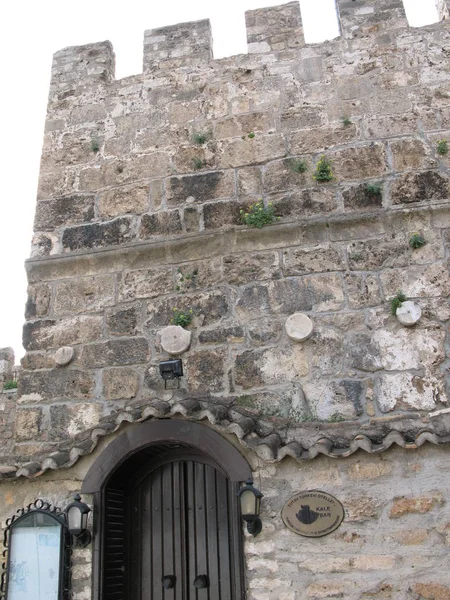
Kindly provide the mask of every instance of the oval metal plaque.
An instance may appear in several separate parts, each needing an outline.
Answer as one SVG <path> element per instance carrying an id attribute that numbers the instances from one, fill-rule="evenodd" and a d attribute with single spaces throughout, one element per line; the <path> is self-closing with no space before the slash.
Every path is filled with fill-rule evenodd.
<path id="1" fill-rule="evenodd" d="M 341 524 L 344 518 L 344 509 L 341 503 L 333 496 L 325 492 L 317 490 L 310 490 L 297 493 L 288 500 L 283 508 L 281 516 L 284 523 L 293 532 L 306 537 L 321 537 L 329 534 L 336 530 Z"/>

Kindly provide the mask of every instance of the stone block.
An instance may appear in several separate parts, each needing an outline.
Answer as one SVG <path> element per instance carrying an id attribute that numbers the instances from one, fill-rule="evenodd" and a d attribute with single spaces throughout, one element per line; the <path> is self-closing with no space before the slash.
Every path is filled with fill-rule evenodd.
<path id="1" fill-rule="evenodd" d="M 363 371 L 375 371 L 382 368 L 382 360 L 379 348 L 374 342 L 371 334 L 363 332 L 357 332 L 349 335 L 346 340 L 345 350 L 345 358 L 348 368 Z"/>
<path id="2" fill-rule="evenodd" d="M 385 138 L 400 135 L 404 135 L 414 133 L 418 130 L 419 120 L 418 116 L 411 112 L 399 115 L 384 115 L 368 116 L 365 120 L 365 126 L 367 131 L 367 135 L 371 138 Z"/>
<path id="3" fill-rule="evenodd" d="M 257 316 L 257 319 L 249 323 L 247 327 L 248 334 L 253 344 L 258 345 L 268 345 L 279 341 L 280 338 L 283 331 L 283 327 L 282 320 L 274 317 L 264 317 L 253 315 L 253 317 Z"/>
<path id="4" fill-rule="evenodd" d="M 236 193 L 235 179 L 233 171 L 215 171 L 211 172 L 179 177 L 171 177 L 167 183 L 167 203 L 169 207 L 178 206 L 192 202 L 200 203 L 221 198 L 228 198 L 235 197 Z"/>
<path id="5" fill-rule="evenodd" d="M 186 207 L 183 212 L 183 219 L 184 227 L 187 233 L 197 233 L 201 230 L 200 217 L 200 213 L 196 207 Z"/>
<path id="6" fill-rule="evenodd" d="M 89 342 L 98 339 L 102 337 L 103 321 L 102 317 L 92 316 L 81 316 L 68 319 L 62 319 L 61 321 L 43 320 L 25 323 L 23 331 L 23 342 L 25 349 L 30 351 L 43 349 L 56 348 L 63 346 Z"/>
<path id="7" fill-rule="evenodd" d="M 341 277 L 337 274 L 308 276 L 286 279 L 269 284 L 269 296 L 272 309 L 275 313 L 285 314 L 289 315 L 295 312 L 306 312 L 313 311 L 320 312 L 338 310 L 342 307 L 344 302 L 343 289 Z"/>
<path id="8" fill-rule="evenodd" d="M 95 199 L 94 195 L 89 195 L 74 194 L 74 195 L 48 200 L 42 200 L 37 202 L 34 226 L 35 231 L 51 231 L 61 226 L 65 226 L 80 223 L 88 223 L 94 219 L 94 203 Z"/>
<path id="9" fill-rule="evenodd" d="M 383 198 L 382 186 L 379 193 L 377 193 L 367 184 L 363 184 L 350 187 L 342 191 L 345 209 L 356 210 L 362 209 L 366 210 L 382 208 Z M 377 181 L 374 185 L 381 185 Z"/>
<path id="10" fill-rule="evenodd" d="M 215 126 L 215 138 L 218 139 L 246 136 L 250 133 L 263 133 L 275 129 L 273 116 L 265 112 L 260 112 L 258 113 L 251 113 L 230 118 L 217 122 Z"/>
<path id="11" fill-rule="evenodd" d="M 407 372 L 402 373 L 391 373 L 382 374 L 378 382 L 376 394 L 377 404 L 382 412 L 389 412 L 393 410 L 418 410 L 429 411 L 435 409 L 438 403 L 447 401 L 442 378 L 429 374 L 422 376 Z"/>
<path id="12" fill-rule="evenodd" d="M 410 498 L 404 497 L 394 498 L 389 514 L 389 518 L 393 519 L 402 517 L 402 516 L 410 514 L 424 514 L 429 512 L 435 508 L 442 506 L 444 502 L 443 495 L 439 492 L 433 492 L 426 495 L 418 496 Z"/>
<path id="13" fill-rule="evenodd" d="M 17 441 L 25 441 L 38 439 L 41 433 L 42 417 L 42 409 L 38 408 L 30 408 L 28 409 L 20 409 L 16 411 L 15 434 Z"/>
<path id="14" fill-rule="evenodd" d="M 226 371 L 225 360 L 227 356 L 226 349 L 209 350 L 193 352 L 188 357 L 186 363 L 187 380 L 189 387 L 189 391 L 193 393 L 211 393 L 225 391 Z"/>
<path id="15" fill-rule="evenodd" d="M 194 171 L 205 170 L 209 171 L 217 168 L 217 158 L 215 148 L 212 144 L 210 145 L 199 146 L 195 145 L 183 146 L 178 147 L 175 157 L 175 169 L 177 173 L 193 173 Z"/>
<path id="16" fill-rule="evenodd" d="M 317 104 L 307 104 L 305 103 L 299 106 L 295 106 L 288 109 L 281 113 L 280 118 L 281 130 L 285 132 L 290 132 L 303 129 L 318 128 L 324 124 L 325 116 L 323 105 Z"/>
<path id="17" fill-rule="evenodd" d="M 266 52 L 272 50 L 281 50 L 287 48 L 302 47 L 304 43 L 302 21 L 298 2 L 292 2 L 279 6 L 275 6 L 246 11 L 245 15 L 246 19 L 247 40 L 249 53 L 257 53 Z"/>
<path id="18" fill-rule="evenodd" d="M 384 146 L 379 143 L 373 143 L 369 145 L 347 148 L 337 151 L 327 153 L 326 158 L 330 160 L 332 164 L 332 172 L 336 180 L 354 180 L 366 178 L 373 178 L 381 176 L 386 172 L 387 167 Z"/>
<path id="19" fill-rule="evenodd" d="M 281 192 L 298 188 L 302 186 L 312 185 L 313 181 L 311 174 L 311 163 L 309 159 L 286 158 L 282 160 L 269 163 L 265 168 L 263 172 L 263 186 L 264 192 Z M 302 173 L 296 171 L 297 166 L 300 162 L 305 163 L 306 171 Z"/>
<path id="20" fill-rule="evenodd" d="M 303 384 L 303 389 L 310 413 L 314 421 L 327 421 L 331 422 L 355 419 L 363 414 L 363 404 L 365 389 L 365 385 L 363 381 L 357 380 L 343 380 L 341 381 L 308 381 Z"/>
<path id="21" fill-rule="evenodd" d="M 426 581 L 424 582 L 414 583 L 412 586 L 414 593 L 418 595 L 419 598 L 426 600 L 448 600 L 450 597 L 450 585 L 445 585 L 439 582 L 433 581 Z"/>
<path id="22" fill-rule="evenodd" d="M 169 236 L 182 233 L 182 225 L 179 211 L 175 210 L 173 211 L 165 211 L 154 214 L 146 214 L 142 216 L 139 232 L 139 238 L 144 240 L 159 236 Z"/>
<path id="23" fill-rule="evenodd" d="M 375 306 L 381 304 L 383 300 L 382 300 L 379 281 L 377 275 L 366 274 L 346 273 L 344 279 L 347 292 L 347 296 L 350 308 L 356 309 L 363 308 L 370 306 Z"/>
<path id="24" fill-rule="evenodd" d="M 64 368 L 63 369 L 57 368 L 57 369 L 38 371 L 22 371 L 18 383 L 19 402 L 23 404 L 29 402 L 38 402 L 42 400 L 55 399 L 79 400 L 92 398 L 95 390 L 95 382 L 91 372 Z"/>
<path id="25" fill-rule="evenodd" d="M 57 235 L 53 234 L 37 234 L 33 236 L 31 246 L 31 258 L 41 258 L 60 253 L 60 248 L 59 239 Z"/>
<path id="26" fill-rule="evenodd" d="M 40 320 L 26 323 L 23 328 L 22 342 L 25 349 L 28 351 L 51 348 L 53 343 L 55 320 L 46 320 Z"/>
<path id="27" fill-rule="evenodd" d="M 333 211 L 337 208 L 336 191 L 335 187 L 321 187 L 317 186 L 314 188 L 310 188 L 287 193 L 283 195 L 273 195 L 269 198 L 273 203 L 275 214 L 282 218 L 299 218 L 301 219 L 305 217 L 329 213 Z"/>
<path id="28" fill-rule="evenodd" d="M 224 277 L 231 285 L 240 285 L 249 281 L 271 279 L 278 279 L 281 275 L 278 253 L 270 252 L 256 252 L 256 253 L 241 255 L 228 255 L 223 258 L 223 269 Z"/>
<path id="29" fill-rule="evenodd" d="M 96 223 L 68 228 L 64 230 L 62 238 L 62 243 L 64 250 L 76 250 L 91 249 L 124 244 L 132 240 L 134 236 L 132 229 L 132 222 L 130 218 L 123 217 L 107 223 Z"/>
<path id="30" fill-rule="evenodd" d="M 384 291 L 385 297 L 392 298 L 400 289 L 408 298 L 433 297 L 447 297 L 450 293 L 450 277 L 447 268 L 442 264 L 437 263 L 428 266 L 422 265 L 415 265 L 405 268 L 400 269 L 396 268 L 381 272 L 380 277 L 381 283 Z"/>
<path id="31" fill-rule="evenodd" d="M 41 352 L 27 352 L 21 360 L 21 367 L 25 370 L 50 369 L 56 367 L 55 362 L 52 355 L 45 352 Z"/>
<path id="32" fill-rule="evenodd" d="M 222 324 L 221 326 L 210 330 L 204 330 L 198 334 L 198 340 L 200 344 L 222 344 L 226 343 L 229 344 L 242 343 L 245 339 L 244 329 L 238 325 L 228 325 Z"/>
<path id="33" fill-rule="evenodd" d="M 338 248 L 334 248 L 329 245 L 322 245 L 318 246 L 305 248 L 292 248 L 283 251 L 283 255 L 284 273 L 287 277 L 303 275 L 316 272 L 317 273 L 333 271 L 340 271 L 345 269 L 345 264 L 342 254 Z"/>
<path id="34" fill-rule="evenodd" d="M 43 317 L 47 315 L 49 310 L 51 298 L 51 285 L 44 283 L 37 283 L 39 284 L 29 285 L 27 290 L 28 294 L 25 310 L 25 318 L 28 319 Z"/>
<path id="35" fill-rule="evenodd" d="M 408 173 L 393 182 L 391 190 L 391 199 L 394 204 L 398 204 L 430 201 L 433 200 L 441 200 L 448 199 L 450 194 L 449 189 L 449 184 L 450 180 L 447 176 L 436 171 L 425 171 L 420 173 Z"/>
<path id="36" fill-rule="evenodd" d="M 235 365 L 235 383 L 245 389 L 267 385 L 271 385 L 283 383 L 291 383 L 308 374 L 309 369 L 307 357 L 305 349 L 302 346 L 296 345 L 285 349 L 281 348 L 276 348 L 261 350 L 250 350 L 236 356 Z"/>
<path id="37" fill-rule="evenodd" d="M 115 278 L 111 275 L 99 275 L 95 277 L 78 278 L 74 280 L 67 280 L 56 284 L 54 311 L 55 315 L 61 316 L 89 312 L 94 312 L 115 304 Z"/>
<path id="38" fill-rule="evenodd" d="M 360 134 L 357 125 L 353 123 L 347 126 L 341 124 L 338 126 L 329 126 L 317 127 L 313 129 L 305 129 L 298 131 L 294 131 L 288 134 L 288 146 L 292 154 L 308 154 L 314 152 L 325 151 L 335 146 L 359 140 Z"/>
<path id="39" fill-rule="evenodd" d="M 140 305 L 114 309 L 110 309 L 106 314 L 106 326 L 107 330 L 111 335 L 124 336 L 132 336 L 137 334 L 139 330 L 140 314 Z"/>
<path id="40" fill-rule="evenodd" d="M 364 522 L 369 520 L 376 519 L 379 517 L 381 507 L 380 505 L 380 501 L 368 496 L 354 496 L 356 497 L 347 498 L 345 504 L 347 512 L 346 519 L 347 522 Z"/>
<path id="41" fill-rule="evenodd" d="M 379 329 L 373 333 L 372 337 L 371 344 L 378 348 L 379 355 L 381 359 L 382 367 L 386 370 L 397 371 L 436 367 L 440 365 L 445 357 L 444 345 L 445 337 L 444 331 L 438 330 L 428 330 L 407 329 L 403 328 L 396 331 L 389 331 L 385 329 Z"/>
<path id="42" fill-rule="evenodd" d="M 350 465 L 347 471 L 347 475 L 351 481 L 359 481 L 374 480 L 392 473 L 392 464 L 380 458 L 372 458 L 364 461 L 358 460 Z"/>
<path id="43" fill-rule="evenodd" d="M 244 139 L 236 139 L 224 145 L 223 152 L 219 159 L 222 168 L 234 168 L 249 165 L 254 165 L 264 163 L 270 160 L 274 160 L 285 156 L 286 152 L 285 141 L 282 135 L 276 134 L 270 135 L 262 134 L 256 136 L 252 139 L 247 137 Z"/>
<path id="44" fill-rule="evenodd" d="M 50 435 L 53 440 L 60 440 L 73 438 L 74 436 L 91 428 L 98 424 L 103 413 L 103 405 L 95 403 L 81 403 L 76 405 L 54 405 L 50 407 Z"/>
<path id="45" fill-rule="evenodd" d="M 262 192 L 262 178 L 261 169 L 257 167 L 245 167 L 238 170 L 238 191 L 239 195 L 260 195 Z"/>
<path id="46" fill-rule="evenodd" d="M 323 598 L 343 598 L 346 587 L 344 583 L 333 581 L 323 581 L 319 583 L 313 583 L 309 585 L 306 589 L 307 597 L 316 599 Z"/>
<path id="47" fill-rule="evenodd" d="M 316 324 L 313 316 L 313 322 L 315 326 L 311 339 L 308 345 L 310 349 L 312 366 L 323 375 L 330 375 L 342 373 L 343 353 L 343 337 L 342 333 L 337 331 L 333 328 L 325 326 L 321 324 Z"/>
<path id="48" fill-rule="evenodd" d="M 154 298 L 172 292 L 173 290 L 172 269 L 168 267 L 155 268 L 136 271 L 126 271 L 119 276 L 119 301 L 122 302 L 132 301 L 138 298 Z"/>
<path id="49" fill-rule="evenodd" d="M 393 158 L 393 166 L 396 171 L 400 171 L 424 168 L 426 166 L 426 159 L 429 154 L 423 142 L 418 139 L 403 139 L 390 142 L 390 148 Z"/>
<path id="50" fill-rule="evenodd" d="M 82 348 L 78 362 L 85 368 L 99 368 L 113 366 L 128 365 L 145 363 L 150 360 L 150 351 L 147 339 L 142 337 L 136 337 L 128 339 L 118 339 L 87 345 Z"/>
<path id="51" fill-rule="evenodd" d="M 157 299 L 148 303 L 147 308 L 148 319 L 145 325 L 151 329 L 158 329 L 171 323 L 174 309 L 185 311 L 193 310 L 194 324 L 201 326 L 208 326 L 213 324 L 228 316 L 230 311 L 229 301 L 227 296 L 221 289 L 215 290 L 161 299 Z"/>
<path id="52" fill-rule="evenodd" d="M 109 400 L 122 400 L 134 398 L 138 392 L 139 382 L 139 376 L 132 368 L 112 368 L 112 369 L 103 370 L 102 391 L 104 399 Z"/>
<path id="53" fill-rule="evenodd" d="M 408 239 L 403 235 L 398 235 L 385 239 L 375 239 L 364 241 L 353 242 L 347 246 L 347 251 L 350 269 L 357 271 L 362 270 L 373 271 L 387 268 L 407 266 L 410 254 Z"/>
<path id="54" fill-rule="evenodd" d="M 98 207 L 99 217 L 108 218 L 124 215 L 128 213 L 137 214 L 145 212 L 149 209 L 149 184 L 139 184 L 141 185 L 122 187 L 109 190 L 100 193 L 98 201 Z"/>
<path id="55" fill-rule="evenodd" d="M 209 203 L 203 206 L 204 225 L 206 230 L 211 229 L 221 229 L 219 228 L 235 225 L 242 225 L 240 210 L 246 210 L 248 206 L 235 200 L 228 202 L 219 202 Z"/>
<path id="56" fill-rule="evenodd" d="M 176 292 L 183 293 L 213 286 L 217 284 L 223 280 L 222 269 L 222 258 L 218 257 L 205 261 L 197 261 L 193 263 L 183 264 L 176 268 L 175 273 Z"/>

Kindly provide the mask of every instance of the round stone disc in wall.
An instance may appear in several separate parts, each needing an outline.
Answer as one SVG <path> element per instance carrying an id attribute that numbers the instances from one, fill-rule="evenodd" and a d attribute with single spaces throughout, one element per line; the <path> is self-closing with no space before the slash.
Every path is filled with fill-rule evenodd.
<path id="1" fill-rule="evenodd" d="M 416 302 L 410 301 L 405 301 L 396 311 L 396 316 L 398 320 L 402 325 L 407 326 L 413 326 L 420 320 L 422 312 L 421 311 L 421 307 Z"/>
<path id="2" fill-rule="evenodd" d="M 74 356 L 74 348 L 67 346 L 59 348 L 55 353 L 54 358 L 57 365 L 62 366 L 69 364 L 72 360 Z"/>
<path id="3" fill-rule="evenodd" d="M 170 325 L 161 330 L 161 344 L 163 349 L 168 353 L 174 355 L 178 355 L 188 350 L 191 342 L 191 332 L 180 326 L 174 326 Z"/>
<path id="4" fill-rule="evenodd" d="M 295 313 L 287 318 L 285 325 L 287 334 L 291 339 L 295 341 L 300 342 L 307 340 L 312 334 L 313 330 L 313 322 L 306 314 L 302 313 Z"/>

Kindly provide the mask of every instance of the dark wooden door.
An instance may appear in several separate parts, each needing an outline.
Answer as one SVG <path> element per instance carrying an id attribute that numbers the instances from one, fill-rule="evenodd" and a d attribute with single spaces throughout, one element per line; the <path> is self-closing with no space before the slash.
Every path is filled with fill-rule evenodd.
<path id="1" fill-rule="evenodd" d="M 232 483 L 214 466 L 197 460 L 176 460 L 162 465 L 146 474 L 128 494 L 128 576 L 129 600 L 239 600 L 243 597 L 241 565 L 241 534 L 236 501 L 236 484 Z"/>

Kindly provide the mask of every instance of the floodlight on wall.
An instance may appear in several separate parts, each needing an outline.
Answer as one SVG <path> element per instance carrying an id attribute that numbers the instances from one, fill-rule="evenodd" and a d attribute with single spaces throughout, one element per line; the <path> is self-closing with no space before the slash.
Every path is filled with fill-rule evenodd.
<path id="1" fill-rule="evenodd" d="M 161 375 L 165 382 L 165 386 L 166 388 L 167 381 L 175 379 L 179 380 L 183 375 L 183 368 L 181 359 L 169 359 L 159 363 L 159 370 Z"/>
<path id="2" fill-rule="evenodd" d="M 90 543 L 92 538 L 91 533 L 87 528 L 88 515 L 92 511 L 87 504 L 81 501 L 81 496 L 77 493 L 74 497 L 74 501 L 66 507 L 65 511 L 67 528 L 74 539 L 76 546 L 84 548 Z"/>
<path id="3" fill-rule="evenodd" d="M 253 481 L 249 478 L 244 486 L 237 493 L 240 503 L 242 518 L 247 522 L 247 531 L 254 536 L 258 535 L 262 529 L 262 523 L 259 517 L 260 513 L 261 499 L 263 495 L 260 491 L 253 486 Z"/>

